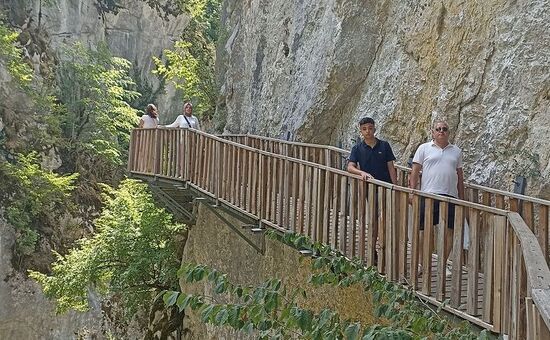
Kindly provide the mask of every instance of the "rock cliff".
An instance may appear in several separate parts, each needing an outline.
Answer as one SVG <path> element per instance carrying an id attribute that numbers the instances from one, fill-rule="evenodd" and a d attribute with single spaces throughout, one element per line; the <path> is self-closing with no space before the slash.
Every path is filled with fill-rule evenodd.
<path id="1" fill-rule="evenodd" d="M 399 162 L 404 163 L 417 144 L 428 139 L 430 123 L 436 118 L 446 119 L 450 124 L 453 142 L 464 149 L 465 171 L 468 180 L 505 189 L 511 189 L 513 176 L 520 175 L 528 177 L 528 193 L 550 199 L 550 2 L 546 0 L 524 1 L 495 0 L 462 2 L 444 1 L 415 1 L 285 0 L 273 1 L 259 0 L 227 1 L 223 5 L 223 24 L 227 31 L 219 53 L 219 77 L 222 81 L 220 107 L 227 115 L 226 131 L 286 137 L 288 133 L 296 140 L 337 145 L 348 149 L 358 134 L 356 122 L 363 116 L 371 116 L 378 122 L 378 135 L 391 142 Z"/>
<path id="2" fill-rule="evenodd" d="M 21 34 L 20 38 L 26 54 L 35 69 L 38 81 L 54 69 L 54 64 L 65 44 L 80 41 L 86 46 L 92 47 L 103 41 L 107 43 L 113 54 L 127 59 L 132 62 L 136 79 L 151 86 L 151 91 L 157 91 L 161 84 L 151 72 L 154 66 L 151 57 L 160 55 L 164 49 L 171 48 L 188 22 L 188 18 L 182 15 L 163 18 L 163 14 L 149 7 L 145 1 L 120 0 L 121 7 L 116 12 L 104 12 L 98 7 L 99 1 L 93 0 L 0 0 L 0 9 L 13 27 Z M 38 284 L 13 268 L 11 262 L 13 244 L 15 240 L 14 231 L 0 220 L 0 339 L 76 339 L 105 338 L 105 331 L 115 335 L 116 325 L 110 325 L 99 301 L 92 301 L 92 310 L 87 313 L 70 312 L 64 315 L 56 315 L 53 303 L 45 298 Z M 19 124 L 32 114 L 31 98 L 12 82 L 3 65 L 0 65 L 0 135 L 3 139 L 5 149 L 14 150 L 18 144 L 28 142 L 24 131 L 17 135 L 5 135 L 19 129 L 9 129 L 5 127 Z M 165 93 L 160 93 L 157 102 L 166 123 L 181 111 L 181 98 L 174 88 L 168 86 Z M 60 155 L 52 154 L 44 160 L 46 168 L 55 169 L 61 165 Z M 132 329 L 118 330 L 130 338 L 140 338 L 142 325 L 135 325 Z M 4 161 L 3 155 L 0 149 L 0 161 Z M 52 259 L 44 255 L 44 262 Z"/>
<path id="3" fill-rule="evenodd" d="M 101 330 L 103 318 L 99 303 L 91 303 L 91 311 L 87 313 L 70 312 L 64 315 L 56 315 L 53 303 L 45 298 L 39 285 L 35 282 L 24 277 L 22 273 L 16 271 L 11 267 L 12 248 L 15 241 L 15 231 L 0 219 L 0 338 L 5 339 L 80 339 L 103 338 Z"/>
<path id="4" fill-rule="evenodd" d="M 157 91 L 160 85 L 158 79 L 151 72 L 154 68 L 152 56 L 160 57 L 164 49 L 169 49 L 180 36 L 189 19 L 184 15 L 175 16 L 152 8 L 144 1 L 123 0 L 116 2 L 121 5 L 114 11 L 108 11 L 100 6 L 105 1 L 89 0 L 58 0 L 54 1 L 32 0 L 0 0 L 0 7 L 8 11 L 8 18 L 15 27 L 23 31 L 30 29 L 34 32 L 39 28 L 41 37 L 49 49 L 59 51 L 65 44 L 80 41 L 86 46 L 95 46 L 100 42 L 106 42 L 114 56 L 124 57 L 133 64 L 135 75 L 141 83 L 150 86 L 152 92 Z M 161 89 L 156 103 L 167 122 L 181 112 L 182 97 L 172 85 L 166 83 L 166 89 Z M 44 55 L 33 55 L 33 51 L 29 51 L 31 59 L 38 63 Z"/>

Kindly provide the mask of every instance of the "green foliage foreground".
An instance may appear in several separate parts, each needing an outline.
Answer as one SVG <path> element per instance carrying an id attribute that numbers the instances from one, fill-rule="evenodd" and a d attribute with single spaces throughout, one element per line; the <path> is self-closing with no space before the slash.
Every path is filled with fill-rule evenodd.
<path id="1" fill-rule="evenodd" d="M 166 305 L 179 307 L 180 311 L 189 308 L 198 312 L 203 322 L 218 326 L 226 326 L 249 333 L 256 331 L 261 339 L 273 339 L 299 338 L 308 339 L 415 339 L 431 338 L 440 339 L 484 339 L 490 337 L 485 330 L 478 335 L 472 330 L 467 322 L 456 323 L 437 312 L 431 310 L 419 300 L 415 298 L 413 292 L 393 283 L 387 281 L 378 274 L 374 268 L 365 269 L 360 261 L 350 261 L 342 255 L 321 244 L 313 244 L 308 238 L 294 234 L 286 234 L 282 236 L 272 233 L 274 237 L 287 244 L 300 249 L 309 249 L 314 255 L 310 284 L 318 286 L 327 284 L 337 286 L 363 285 L 366 294 L 372 295 L 375 308 L 374 312 L 381 324 L 365 325 L 349 320 L 343 320 L 335 310 L 324 309 L 317 313 L 300 307 L 299 298 L 307 298 L 307 286 L 300 289 L 288 289 L 280 279 L 270 279 L 255 287 L 238 285 L 230 282 L 225 274 L 203 265 L 184 265 L 177 274 L 188 283 L 206 281 L 213 287 L 212 295 L 230 295 L 234 303 L 219 304 L 210 296 L 173 291 L 166 292 L 163 297 Z"/>
<path id="2" fill-rule="evenodd" d="M 140 306 L 149 307 L 152 300 L 160 291 L 177 287 L 176 271 L 180 263 L 178 252 L 181 240 L 176 236 L 184 231 L 184 226 L 173 222 L 172 216 L 163 209 L 156 207 L 152 196 L 144 184 L 134 180 L 124 180 L 116 190 L 106 187 L 104 196 L 105 206 L 99 218 L 95 221 L 96 233 L 90 238 L 80 240 L 78 248 L 73 249 L 65 256 L 58 255 L 58 260 L 54 263 L 51 276 L 31 271 L 30 276 L 37 280 L 43 287 L 46 296 L 56 299 L 58 312 L 64 312 L 70 309 L 83 311 L 88 308 L 87 292 L 91 287 L 102 295 L 119 294 L 124 302 L 127 315 L 132 315 Z"/>

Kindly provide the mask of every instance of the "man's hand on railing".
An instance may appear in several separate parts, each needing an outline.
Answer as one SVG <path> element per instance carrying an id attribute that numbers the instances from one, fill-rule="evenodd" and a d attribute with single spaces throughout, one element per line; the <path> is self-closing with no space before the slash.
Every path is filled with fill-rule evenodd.
<path id="1" fill-rule="evenodd" d="M 361 174 L 360 174 L 363 180 L 375 179 L 374 178 L 371 174 L 370 174 L 364 171 L 361 171 Z"/>

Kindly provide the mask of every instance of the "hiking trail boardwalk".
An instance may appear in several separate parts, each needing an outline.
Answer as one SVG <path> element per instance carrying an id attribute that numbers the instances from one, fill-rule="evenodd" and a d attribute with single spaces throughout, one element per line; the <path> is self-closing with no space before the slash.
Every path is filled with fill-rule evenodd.
<path id="1" fill-rule="evenodd" d="M 162 181 L 165 189 L 161 193 L 172 207 L 181 204 L 171 188 L 189 186 L 206 197 L 255 221 L 263 228 L 273 228 L 282 232 L 291 231 L 309 236 L 315 242 L 322 242 L 341 252 L 349 258 L 360 258 L 366 266 L 374 266 L 389 280 L 408 286 L 421 298 L 458 316 L 496 333 L 505 334 L 511 339 L 550 339 L 550 312 L 549 227 L 550 201 L 466 183 L 466 201 L 433 195 L 407 188 L 409 169 L 397 165 L 398 186 L 375 180 L 364 181 L 359 177 L 342 170 L 348 151 L 329 146 L 291 142 L 271 138 L 247 135 L 229 135 L 217 136 L 191 129 L 158 128 L 154 129 L 135 129 L 132 134 L 128 169 L 131 175 L 151 182 Z M 446 213 L 449 203 L 455 204 L 453 253 L 445 260 L 445 234 L 452 231 L 447 228 Z M 423 244 L 419 244 L 420 227 L 418 214 L 421 197 L 426 200 Z M 431 201 L 440 200 L 440 221 L 432 221 Z M 469 246 L 463 250 L 465 234 L 469 236 Z M 378 238 L 373 237 L 378 228 Z"/>

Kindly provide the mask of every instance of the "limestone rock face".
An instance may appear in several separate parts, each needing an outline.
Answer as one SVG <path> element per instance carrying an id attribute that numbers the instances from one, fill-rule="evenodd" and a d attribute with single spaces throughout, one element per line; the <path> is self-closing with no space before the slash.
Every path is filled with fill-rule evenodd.
<path id="1" fill-rule="evenodd" d="M 172 47 L 187 24 L 189 19 L 185 15 L 169 16 L 166 20 L 154 9 L 148 6 L 145 1 L 139 1 L 129 0 L 117 1 L 121 6 L 117 13 L 104 13 L 98 10 L 98 2 L 94 0 L 58 0 L 49 2 L 37 0 L 0 0 L 1 7 L 9 8 L 11 18 L 16 26 L 23 28 L 28 27 L 36 28 L 38 24 L 38 13 L 42 13 L 40 24 L 41 29 L 48 38 L 46 42 L 52 50 L 60 50 L 66 43 L 81 42 L 86 46 L 95 46 L 100 42 L 105 41 L 114 55 L 122 57 L 131 61 L 141 79 L 149 83 L 155 91 L 159 86 L 159 80 L 150 72 L 155 68 L 151 56 L 160 56 L 164 50 Z M 173 87 L 168 84 L 165 93 L 160 95 L 157 103 L 160 111 L 167 120 L 181 111 L 182 99 Z"/>
<path id="2" fill-rule="evenodd" d="M 219 76 L 222 80 L 220 106 L 227 114 L 226 131 L 284 137 L 288 135 L 297 140 L 350 147 L 358 134 L 356 122 L 363 116 L 372 116 L 378 124 L 378 136 L 391 142 L 399 162 L 404 163 L 418 144 L 428 139 L 430 125 L 434 119 L 446 119 L 450 124 L 453 142 L 464 149 L 465 171 L 467 180 L 511 190 L 511 181 L 516 174 L 528 177 L 528 193 L 550 198 L 550 0 L 508 1 L 497 0 L 462 2 L 442 1 L 353 1 L 349 0 L 289 1 L 248 0 L 223 2 L 223 23 L 228 33 L 219 58 Z"/>
<path id="3" fill-rule="evenodd" d="M 25 278 L 21 273 L 14 271 L 11 265 L 12 249 L 15 238 L 13 229 L 0 220 L 0 339 L 102 339 L 102 313 L 98 303 L 91 303 L 91 312 L 83 313 L 70 312 L 63 315 L 56 315 L 53 303 L 45 298 L 39 285 L 32 280 Z"/>

